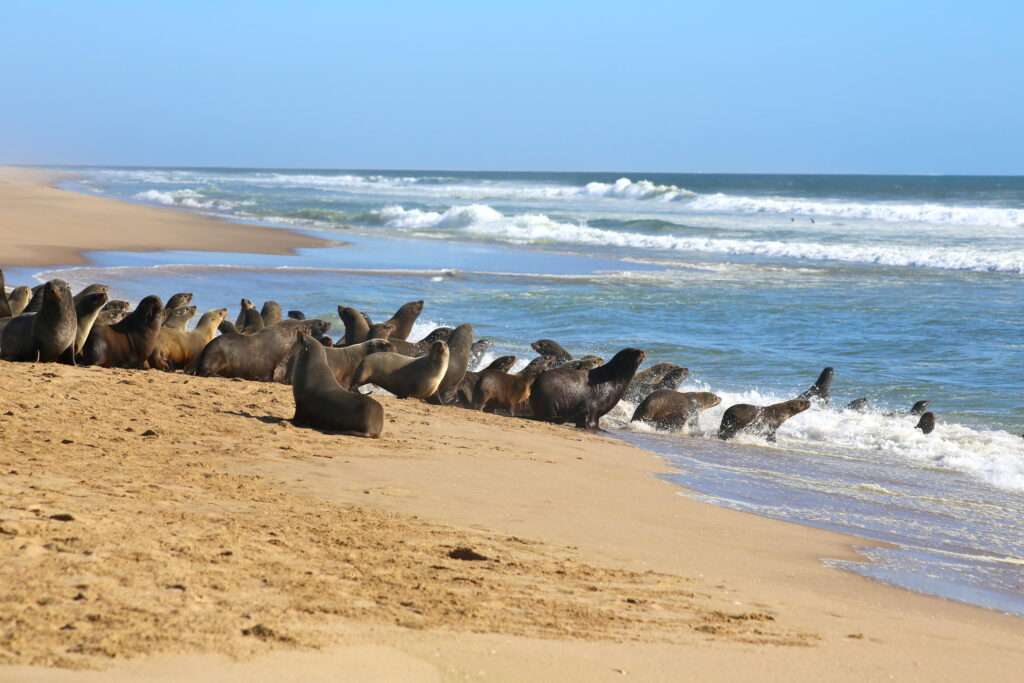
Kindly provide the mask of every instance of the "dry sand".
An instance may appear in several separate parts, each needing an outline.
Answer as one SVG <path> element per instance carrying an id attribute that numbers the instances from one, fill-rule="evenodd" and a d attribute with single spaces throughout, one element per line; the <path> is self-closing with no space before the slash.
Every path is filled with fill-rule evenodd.
<path id="1" fill-rule="evenodd" d="M 886 586 L 824 566 L 820 558 L 853 558 L 856 539 L 734 512 L 694 501 L 656 475 L 667 471 L 661 459 L 611 439 L 566 428 L 386 398 L 385 436 L 372 441 L 293 428 L 290 387 L 149 372 L 0 363 L 0 681 L 500 680 L 879 680 L 988 680 L 1013 678 L 1024 666 L 1024 629 L 1019 619 Z"/>
<path id="2" fill-rule="evenodd" d="M 50 265 L 75 265 L 87 262 L 82 252 L 109 250 L 132 251 L 183 250 L 286 254 L 298 248 L 324 246 L 326 241 L 285 230 L 235 224 L 182 211 L 136 205 L 62 191 L 48 185 L 60 178 L 60 174 L 41 170 L 0 167 L 0 267 Z"/>

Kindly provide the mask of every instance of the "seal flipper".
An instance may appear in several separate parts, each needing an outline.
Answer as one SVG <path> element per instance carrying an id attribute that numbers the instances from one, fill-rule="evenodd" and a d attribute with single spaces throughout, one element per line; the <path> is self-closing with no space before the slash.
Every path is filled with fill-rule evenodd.
<path id="1" fill-rule="evenodd" d="M 825 367 L 821 372 L 813 385 L 796 398 L 803 399 L 817 398 L 823 401 L 828 402 L 830 398 L 830 391 L 835 369 L 831 367 Z"/>

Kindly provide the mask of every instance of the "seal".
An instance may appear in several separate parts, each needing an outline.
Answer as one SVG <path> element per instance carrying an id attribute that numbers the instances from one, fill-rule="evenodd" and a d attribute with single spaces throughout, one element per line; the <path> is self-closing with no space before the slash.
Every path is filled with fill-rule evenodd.
<path id="1" fill-rule="evenodd" d="M 241 334 L 235 326 L 231 321 L 224 319 L 218 326 L 218 331 L 222 334 Z"/>
<path id="2" fill-rule="evenodd" d="M 82 349 L 81 358 L 83 364 L 111 367 L 142 368 L 152 353 L 163 318 L 163 304 L 158 296 L 151 295 L 142 299 L 136 309 L 115 325 L 94 325 Z"/>
<path id="3" fill-rule="evenodd" d="M 806 399 L 816 398 L 824 402 L 829 402 L 831 395 L 830 391 L 834 373 L 833 367 L 825 367 L 821 372 L 815 382 L 807 390 L 800 394 L 797 398 Z"/>
<path id="4" fill-rule="evenodd" d="M 562 364 L 561 367 L 565 367 L 580 370 L 589 370 L 598 367 L 604 363 L 604 359 L 597 356 L 589 355 L 578 359 L 572 360 Z"/>
<path id="5" fill-rule="evenodd" d="M 76 312 L 77 326 L 74 347 L 74 354 L 75 358 L 80 354 L 100 312 L 108 301 L 107 294 L 101 291 L 80 298 L 75 306 Z"/>
<path id="6" fill-rule="evenodd" d="M 31 295 L 29 303 L 23 312 L 34 313 L 38 313 L 42 306 L 43 301 L 44 289 L 47 283 L 45 283 L 31 287 Z M 70 289 L 70 285 L 64 280 L 57 278 L 48 282 L 55 282 L 66 286 Z"/>
<path id="7" fill-rule="evenodd" d="M 106 305 L 102 308 L 95 322 L 98 325 L 111 325 L 121 321 L 131 310 L 131 306 L 129 302 L 122 300 L 109 300 Z"/>
<path id="8" fill-rule="evenodd" d="M 349 307 L 338 306 L 338 313 L 345 327 L 345 333 L 343 346 L 355 344 L 365 341 L 369 338 L 370 324 L 365 315 L 359 310 Z"/>
<path id="9" fill-rule="evenodd" d="M 443 341 L 448 342 L 455 329 L 448 327 L 438 327 L 433 330 L 422 339 L 414 343 L 414 347 L 417 353 L 405 355 L 422 355 L 427 352 L 431 344 L 435 341 Z"/>
<path id="10" fill-rule="evenodd" d="M 494 360 L 485 368 L 479 372 L 467 371 L 456 390 L 454 402 L 458 405 L 465 407 L 473 407 L 473 396 L 481 374 L 487 370 L 497 370 L 503 372 L 508 372 L 512 367 L 516 360 L 516 356 L 512 355 L 500 356 Z"/>
<path id="11" fill-rule="evenodd" d="M 474 339 L 474 331 L 471 324 L 461 324 L 451 334 L 447 343 L 449 351 L 449 359 L 446 372 L 434 396 L 430 397 L 431 402 L 442 404 L 452 404 L 455 399 L 455 393 L 467 370 L 469 365 L 471 349 Z"/>
<path id="12" fill-rule="evenodd" d="M 235 324 L 238 331 L 242 334 L 253 334 L 263 329 L 263 320 L 251 300 L 243 298 L 240 303 L 241 309 Z"/>
<path id="13" fill-rule="evenodd" d="M 936 421 L 934 415 L 930 410 L 922 414 L 918 422 L 915 426 L 916 429 L 920 429 L 925 435 L 929 434 L 934 430 Z"/>
<path id="14" fill-rule="evenodd" d="M 867 397 L 860 397 L 849 402 L 845 407 L 845 409 L 857 412 L 866 412 L 869 407 L 869 403 Z"/>
<path id="15" fill-rule="evenodd" d="M 479 367 L 481 360 L 494 343 L 485 337 L 474 342 L 471 348 L 469 366 L 471 368 L 475 368 Z"/>
<path id="16" fill-rule="evenodd" d="M 449 351 L 446 343 L 438 341 L 432 345 L 427 355 L 417 358 L 411 358 L 400 354 L 386 352 L 370 354 L 361 362 L 352 380 L 351 387 L 356 389 L 371 382 L 400 398 L 427 398 L 436 392 L 447 370 L 449 359 Z"/>
<path id="17" fill-rule="evenodd" d="M 164 321 L 162 325 L 163 328 L 178 329 L 185 329 L 188 323 L 194 316 L 197 310 L 195 305 L 184 305 L 171 309 L 164 308 Z"/>
<path id="18" fill-rule="evenodd" d="M 916 416 L 923 415 L 928 409 L 929 404 L 930 406 L 930 401 L 926 400 L 921 400 L 916 402 L 915 402 L 909 411 L 909 414 Z"/>
<path id="19" fill-rule="evenodd" d="M 403 304 L 387 322 L 393 324 L 394 330 L 389 338 L 392 340 L 407 340 L 415 323 L 422 311 L 424 304 L 422 300 L 408 302 Z"/>
<path id="20" fill-rule="evenodd" d="M 215 376 L 272 382 L 275 370 L 292 349 L 301 334 L 324 334 L 329 328 L 329 322 L 314 319 L 303 321 L 285 321 L 250 335 L 226 333 L 210 341 L 201 352 L 195 364 L 195 373 L 200 376 Z"/>
<path id="21" fill-rule="evenodd" d="M 600 429 L 599 419 L 614 407 L 622 397 L 645 356 L 643 351 L 633 348 L 626 348 L 618 352 L 608 363 L 588 371 L 565 368 L 556 368 L 542 373 L 534 382 L 529 401 L 534 417 L 542 420 L 559 423 L 571 421 L 578 427 L 594 430 Z"/>
<path id="22" fill-rule="evenodd" d="M 647 396 L 636 409 L 630 422 L 640 421 L 651 424 L 661 431 L 681 431 L 685 426 L 691 433 L 699 429 L 699 418 L 700 412 L 719 405 L 721 401 L 720 397 L 710 392 L 679 392 L 667 389 L 659 389 Z"/>
<path id="23" fill-rule="evenodd" d="M 542 356 L 549 356 L 555 359 L 556 364 L 562 364 L 568 361 L 572 360 L 573 356 L 568 352 L 556 341 L 549 339 L 540 339 L 531 344 L 532 349 Z"/>
<path id="24" fill-rule="evenodd" d="M 377 438 L 382 434 L 384 413 L 382 406 L 371 397 L 348 391 L 339 385 L 329 367 L 326 358 L 326 349 L 309 335 L 303 334 L 299 338 L 292 384 L 295 404 L 295 413 L 292 421 L 295 425 L 372 438 Z"/>
<path id="25" fill-rule="evenodd" d="M 288 310 L 287 315 L 288 319 L 297 320 L 305 320 L 306 318 L 305 313 L 299 310 Z"/>
<path id="26" fill-rule="evenodd" d="M 193 296 L 192 292 L 180 292 L 172 295 L 168 300 L 164 306 L 165 310 L 172 310 L 186 306 L 191 304 Z"/>
<path id="27" fill-rule="evenodd" d="M 25 311 L 31 297 L 31 290 L 25 286 L 16 286 L 8 296 L 9 307 L 11 311 L 12 317 L 19 315 Z"/>
<path id="28" fill-rule="evenodd" d="M 109 295 L 109 286 L 96 283 L 98 284 L 91 284 L 87 286 L 75 295 L 74 294 L 73 301 L 77 305 L 81 299 L 96 293 L 103 293 Z"/>
<path id="29" fill-rule="evenodd" d="M 345 347 L 331 348 L 326 348 L 325 361 L 335 379 L 341 387 L 348 389 L 351 385 L 352 379 L 361 362 L 370 354 L 384 352 L 393 352 L 391 341 L 375 339 L 361 343 Z M 279 366 L 275 371 L 274 379 L 290 385 L 293 380 L 297 355 L 300 346 L 303 342 L 299 340 L 289 355 Z"/>
<path id="30" fill-rule="evenodd" d="M 395 325 L 391 322 L 387 322 L 383 323 L 371 323 L 368 332 L 368 339 L 389 339 L 395 330 Z M 396 339 L 395 341 L 405 341 Z"/>
<path id="31" fill-rule="evenodd" d="M 282 321 L 282 309 L 278 302 L 271 300 L 266 300 L 263 305 L 260 314 L 264 327 L 268 327 Z"/>
<path id="32" fill-rule="evenodd" d="M 190 331 L 165 325 L 159 331 L 154 348 L 148 360 L 150 367 L 164 371 L 188 368 L 217 333 L 218 327 L 228 314 L 228 309 L 220 308 L 207 311 L 200 319 L 194 330 Z"/>
<path id="33" fill-rule="evenodd" d="M 646 369 L 637 373 L 627 388 L 623 399 L 635 404 L 640 402 L 654 391 L 662 389 L 675 390 L 688 375 L 688 369 L 673 363 L 657 363 Z"/>
<path id="34" fill-rule="evenodd" d="M 17 314 L 12 313 L 12 307 L 9 301 L 2 269 L 0 269 L 0 318 L 10 318 Z"/>
<path id="35" fill-rule="evenodd" d="M 777 429 L 789 418 L 808 409 L 810 405 L 810 400 L 805 398 L 797 398 L 791 400 L 770 405 L 766 407 L 761 407 L 748 404 L 736 404 L 728 408 L 723 415 L 719 430 L 719 438 L 726 440 L 732 438 L 741 431 L 751 433 L 762 434 L 770 441 L 774 442 Z"/>
<path id="36" fill-rule="evenodd" d="M 62 359 L 74 363 L 74 345 L 77 328 L 77 319 L 72 294 L 66 282 L 54 279 L 41 286 L 39 311 L 35 313 L 26 313 L 14 318 L 4 327 L 0 341 L 0 358 L 11 361 L 31 361 L 52 362 Z"/>
<path id="37" fill-rule="evenodd" d="M 515 418 L 519 406 L 528 402 L 533 385 L 539 376 L 554 366 L 556 359 L 551 356 L 544 356 L 544 361 L 536 364 L 527 372 L 514 374 L 492 369 L 481 372 L 473 397 L 473 406 L 483 411 L 501 408 Z"/>

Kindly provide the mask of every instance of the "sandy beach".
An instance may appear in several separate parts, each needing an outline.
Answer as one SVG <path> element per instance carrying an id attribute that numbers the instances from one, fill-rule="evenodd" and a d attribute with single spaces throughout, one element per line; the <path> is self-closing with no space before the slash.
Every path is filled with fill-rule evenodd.
<path id="1" fill-rule="evenodd" d="M 287 386 L 141 371 L 0 363 L 0 639 L 0 681 L 196 680 L 802 680 L 995 680 L 1024 666 L 1022 623 L 1018 618 L 900 590 L 828 567 L 822 559 L 856 559 L 857 539 L 714 507 L 658 477 L 667 471 L 662 459 L 611 438 L 539 423 L 384 397 L 385 435 L 375 442 L 292 427 L 292 390 Z M 83 250 L 149 250 L 181 248 L 240 251 L 276 253 L 322 244 L 313 238 L 65 192 L 47 187 L 48 175 L 0 171 L 0 225 L 7 240 L 0 266 L 81 263 Z"/>
<path id="2" fill-rule="evenodd" d="M 184 250 L 281 254 L 291 253 L 297 248 L 323 246 L 326 241 L 284 230 L 234 224 L 185 212 L 124 203 L 62 191 L 51 186 L 62 174 L 48 171 L 0 166 L 0 228 L 4 241 L 0 262 L 2 267 L 87 263 L 82 252 L 111 250 L 126 251 Z"/>

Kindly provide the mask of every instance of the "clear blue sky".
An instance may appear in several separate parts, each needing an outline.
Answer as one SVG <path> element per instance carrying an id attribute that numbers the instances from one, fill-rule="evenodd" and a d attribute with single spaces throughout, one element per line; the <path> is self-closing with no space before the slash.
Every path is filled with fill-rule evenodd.
<path id="1" fill-rule="evenodd" d="M 5 0 L 0 11 L 0 162 L 29 163 L 552 170 L 945 173 L 1024 173 L 1024 1 L 956 2 L 656 2 L 441 2 L 24 2 Z"/>

